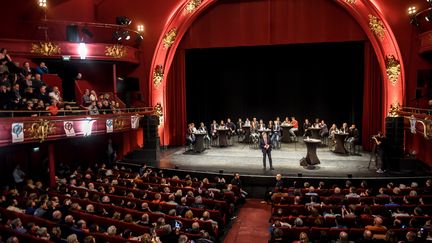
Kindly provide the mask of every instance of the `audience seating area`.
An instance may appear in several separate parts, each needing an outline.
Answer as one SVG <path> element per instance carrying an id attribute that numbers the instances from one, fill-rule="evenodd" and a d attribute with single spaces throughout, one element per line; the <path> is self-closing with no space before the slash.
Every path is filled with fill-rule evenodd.
<path id="1" fill-rule="evenodd" d="M 15 236 L 23 242 L 56 242 L 60 239 L 64 239 L 68 242 L 75 242 L 74 238 L 83 243 L 93 238 L 98 242 L 158 242 L 177 242 L 178 238 L 199 239 L 209 242 L 218 242 L 223 234 L 240 198 L 239 189 L 220 178 L 215 178 L 216 183 L 210 183 L 207 179 L 201 180 L 187 176 L 181 179 L 176 176 L 168 178 L 164 176 L 162 171 L 155 172 L 152 168 L 143 167 L 140 173 L 115 169 L 105 169 L 103 165 L 100 169 L 81 171 L 76 171 L 68 175 L 59 175 L 58 183 L 55 188 L 44 189 L 39 181 L 36 187 L 30 179 L 26 185 L 18 185 L 19 190 L 15 189 L 4 191 L 0 209 L 0 235 L 4 237 Z"/>
<path id="2" fill-rule="evenodd" d="M 304 185 L 295 185 L 289 188 L 275 189 L 272 195 L 271 237 L 270 242 L 290 242 L 294 241 L 308 239 L 314 242 L 340 241 L 349 240 L 357 242 L 367 242 L 371 239 L 389 242 L 398 242 L 394 239 L 410 241 L 410 237 L 414 237 L 414 242 L 425 241 L 432 233 L 431 217 L 432 213 L 432 180 L 424 180 L 421 186 L 415 182 L 408 186 L 402 184 L 398 185 L 391 183 L 379 186 L 368 186 L 366 181 L 362 182 L 357 189 L 349 180 L 344 187 L 333 186 L 328 187 L 323 183 L 313 186 L 306 182 Z"/>

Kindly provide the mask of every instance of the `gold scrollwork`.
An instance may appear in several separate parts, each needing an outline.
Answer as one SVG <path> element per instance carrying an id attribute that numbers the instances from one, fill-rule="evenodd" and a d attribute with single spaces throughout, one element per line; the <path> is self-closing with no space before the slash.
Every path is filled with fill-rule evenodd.
<path id="1" fill-rule="evenodd" d="M 158 87 L 162 82 L 164 78 L 164 73 L 162 65 L 157 65 L 154 70 L 153 73 L 153 82 L 155 87 Z"/>
<path id="2" fill-rule="evenodd" d="M 385 59 L 385 63 L 386 67 L 387 75 L 392 84 L 395 85 L 399 77 L 401 72 L 401 68 L 400 61 L 396 59 L 393 55 L 387 55 Z"/>
<path id="3" fill-rule="evenodd" d="M 113 129 L 116 130 L 120 130 L 124 129 L 125 125 L 125 123 L 123 119 L 114 119 L 113 124 Z"/>
<path id="4" fill-rule="evenodd" d="M 60 48 L 57 44 L 50 42 L 41 42 L 37 43 L 32 43 L 31 49 L 31 53 L 47 56 L 51 56 L 56 54 L 60 54 L 61 50 Z"/>
<path id="5" fill-rule="evenodd" d="M 356 2 L 356 0 L 346 0 L 344 1 L 350 4 L 355 4 Z"/>
<path id="6" fill-rule="evenodd" d="M 115 45 L 110 46 L 106 46 L 105 51 L 105 55 L 108 56 L 116 58 L 120 58 L 124 57 L 127 53 L 127 49 L 124 46 L 115 44 Z"/>
<path id="7" fill-rule="evenodd" d="M 400 111 L 401 107 L 399 103 L 397 102 L 396 102 L 392 104 L 391 103 L 389 112 L 388 116 L 391 117 L 397 117 L 399 116 L 398 111 Z"/>
<path id="8" fill-rule="evenodd" d="M 35 122 L 31 124 L 29 128 L 25 129 L 25 131 L 29 133 L 29 135 L 31 138 L 39 140 L 41 143 L 45 141 L 48 136 L 49 135 L 54 134 L 55 130 L 54 124 L 51 121 L 47 120 L 41 119 L 37 122 Z"/>
<path id="9" fill-rule="evenodd" d="M 369 19 L 369 27 L 372 32 L 379 38 L 382 40 L 383 38 L 384 40 L 385 32 L 386 30 L 383 22 L 377 17 L 370 14 L 368 15 Z"/>
<path id="10" fill-rule="evenodd" d="M 188 13 L 191 13 L 195 11 L 199 6 L 202 2 L 202 0 L 189 0 L 189 1 L 185 7 L 185 11 Z"/>
<path id="11" fill-rule="evenodd" d="M 177 32 L 176 28 L 172 28 L 174 29 L 169 30 L 165 35 L 163 39 L 163 44 L 165 48 L 169 48 L 174 42 L 176 38 Z"/>
<path id="12" fill-rule="evenodd" d="M 154 107 L 154 115 L 159 117 L 159 124 L 162 124 L 164 119 L 163 114 L 163 109 L 161 103 L 158 102 Z"/>
<path id="13" fill-rule="evenodd" d="M 421 124 L 421 126 L 416 126 L 416 129 L 421 131 L 419 132 L 422 133 L 423 133 L 425 139 L 432 139 L 432 120 L 425 118 L 425 120 L 419 120 L 418 119 L 417 124 Z"/>

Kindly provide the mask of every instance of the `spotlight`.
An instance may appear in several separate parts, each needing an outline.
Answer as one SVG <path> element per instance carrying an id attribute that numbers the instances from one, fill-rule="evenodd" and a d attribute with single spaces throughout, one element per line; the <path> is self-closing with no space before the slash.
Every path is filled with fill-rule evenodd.
<path id="1" fill-rule="evenodd" d="M 432 12 L 428 13 L 425 17 L 425 19 L 427 22 L 431 22 L 432 20 Z"/>
<path id="2" fill-rule="evenodd" d="M 83 33 L 90 38 L 94 37 L 93 36 L 93 33 L 86 27 L 85 26 L 82 30 Z"/>
<path id="3" fill-rule="evenodd" d="M 419 27 L 420 24 L 416 17 L 412 17 L 410 20 L 410 24 L 415 25 L 413 26 Z"/>
<path id="4" fill-rule="evenodd" d="M 124 36 L 125 40 L 129 40 L 130 39 L 130 35 L 128 31 L 126 29 L 123 33 L 123 38 Z"/>
<path id="5" fill-rule="evenodd" d="M 428 3 L 432 5 L 432 0 L 426 0 Z"/>
<path id="6" fill-rule="evenodd" d="M 46 8 L 47 6 L 47 0 L 38 0 L 38 5 L 43 8 Z"/>
<path id="7" fill-rule="evenodd" d="M 144 30 L 144 25 L 140 24 L 142 25 L 138 25 L 137 27 L 137 31 L 139 32 L 143 32 Z"/>
<path id="8" fill-rule="evenodd" d="M 120 41 L 122 38 L 122 36 L 118 30 L 117 30 L 113 32 L 113 38 L 118 41 Z"/>
<path id="9" fill-rule="evenodd" d="M 130 25 L 132 21 L 128 18 L 124 16 L 120 16 L 116 17 L 116 23 L 119 25 L 126 25 L 124 26 Z"/>
<path id="10" fill-rule="evenodd" d="M 410 16 L 414 15 L 417 11 L 415 6 L 410 7 L 408 9 L 408 13 Z"/>

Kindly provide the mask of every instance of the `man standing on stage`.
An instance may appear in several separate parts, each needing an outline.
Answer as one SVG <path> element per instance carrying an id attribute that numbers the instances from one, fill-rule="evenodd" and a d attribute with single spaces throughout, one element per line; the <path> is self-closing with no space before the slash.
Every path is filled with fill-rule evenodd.
<path id="1" fill-rule="evenodd" d="M 260 142 L 259 146 L 262 151 L 263 155 L 263 168 L 265 171 L 266 167 L 266 156 L 268 156 L 269 160 L 270 170 L 274 170 L 274 168 L 272 166 L 272 162 L 271 153 L 272 147 L 271 142 L 266 132 L 263 132 L 262 134 L 262 138 L 260 141 Z"/>

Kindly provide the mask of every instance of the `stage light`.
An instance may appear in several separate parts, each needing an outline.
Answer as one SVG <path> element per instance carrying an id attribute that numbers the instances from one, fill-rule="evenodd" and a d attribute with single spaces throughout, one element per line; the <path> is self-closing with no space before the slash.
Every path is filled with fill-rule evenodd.
<path id="1" fill-rule="evenodd" d="M 113 38 L 118 41 L 120 41 L 122 38 L 122 36 L 118 30 L 117 30 L 113 32 Z"/>
<path id="2" fill-rule="evenodd" d="M 416 7 L 414 6 L 408 8 L 408 13 L 410 16 L 414 15 L 417 11 Z"/>
<path id="3" fill-rule="evenodd" d="M 79 43 L 78 52 L 80 56 L 81 59 L 86 59 L 88 51 L 85 43 Z"/>
<path id="4" fill-rule="evenodd" d="M 126 26 L 131 24 L 132 22 L 132 20 L 131 20 L 125 16 L 119 16 L 117 17 L 116 18 L 116 23 L 119 25 L 124 25 Z"/>
<path id="5" fill-rule="evenodd" d="M 33 150 L 33 152 L 39 152 L 40 151 L 40 147 L 34 147 Z"/>
<path id="6" fill-rule="evenodd" d="M 428 3 L 432 5 L 432 0 L 426 0 Z"/>
<path id="7" fill-rule="evenodd" d="M 128 31 L 126 29 L 123 33 L 123 38 L 124 36 L 125 40 L 130 40 L 130 35 Z"/>
<path id="8" fill-rule="evenodd" d="M 43 8 L 46 8 L 47 6 L 47 0 L 38 0 L 38 5 Z"/>
<path id="9" fill-rule="evenodd" d="M 94 37 L 93 36 L 93 33 L 86 27 L 85 26 L 82 30 L 83 33 L 90 38 Z"/>
<path id="10" fill-rule="evenodd" d="M 139 32 L 143 32 L 144 30 L 144 25 L 140 24 L 142 25 L 137 25 L 137 31 Z"/>
<path id="11" fill-rule="evenodd" d="M 428 13 L 425 17 L 425 18 L 427 22 L 431 22 L 432 20 L 432 12 Z"/>

